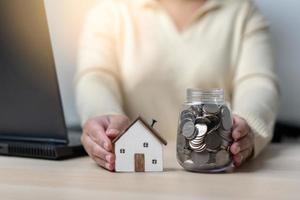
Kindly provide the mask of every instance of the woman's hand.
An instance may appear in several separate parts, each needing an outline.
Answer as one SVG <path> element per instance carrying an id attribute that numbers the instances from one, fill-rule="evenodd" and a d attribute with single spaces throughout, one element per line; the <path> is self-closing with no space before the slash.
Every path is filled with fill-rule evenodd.
<path id="1" fill-rule="evenodd" d="M 254 147 L 254 136 L 247 122 L 242 118 L 238 116 L 234 116 L 233 119 L 233 127 L 232 136 L 234 141 L 232 145 L 231 146 L 230 150 L 233 155 L 233 158 L 235 166 L 238 167 L 240 166 L 252 155 Z"/>
<path id="2" fill-rule="evenodd" d="M 83 127 L 83 133 L 81 137 L 81 141 L 85 149 L 90 157 L 93 158 L 98 165 L 107 169 L 113 171 L 115 167 L 115 156 L 113 150 L 113 146 L 111 141 L 121 133 L 128 126 L 130 122 L 128 117 L 123 115 L 108 115 L 102 116 L 92 118 L 85 123 Z"/>

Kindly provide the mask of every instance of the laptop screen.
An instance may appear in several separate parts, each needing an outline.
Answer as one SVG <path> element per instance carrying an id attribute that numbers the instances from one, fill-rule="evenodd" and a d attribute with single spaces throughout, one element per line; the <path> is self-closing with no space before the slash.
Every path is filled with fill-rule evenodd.
<path id="1" fill-rule="evenodd" d="M 7 139 L 48 141 L 67 142 L 67 137 L 63 113 L 52 51 L 45 9 L 43 0 L 0 0 L 0 139 Z"/>

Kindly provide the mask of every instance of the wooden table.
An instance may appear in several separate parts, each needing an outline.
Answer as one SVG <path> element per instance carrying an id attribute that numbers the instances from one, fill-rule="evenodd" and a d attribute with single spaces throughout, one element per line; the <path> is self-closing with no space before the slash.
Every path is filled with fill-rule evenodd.
<path id="1" fill-rule="evenodd" d="M 99 168 L 92 160 L 87 157 L 80 158 L 63 161 L 53 161 L 29 159 L 25 158 L 0 157 L 0 200 L 32 200 L 36 199 L 47 200 L 96 200 L 129 199 L 133 200 L 138 199 L 173 199 L 184 200 L 195 199 L 199 200 L 204 199 L 261 199 L 265 200 L 284 199 L 300 199 L 300 145 L 296 144 L 285 144 L 277 145 L 273 144 L 267 148 L 265 152 L 255 160 L 251 161 L 248 165 L 233 173 L 227 174 L 203 174 L 186 172 L 177 164 L 175 156 L 175 146 L 172 142 L 165 150 L 165 172 L 161 173 L 112 173 Z"/>

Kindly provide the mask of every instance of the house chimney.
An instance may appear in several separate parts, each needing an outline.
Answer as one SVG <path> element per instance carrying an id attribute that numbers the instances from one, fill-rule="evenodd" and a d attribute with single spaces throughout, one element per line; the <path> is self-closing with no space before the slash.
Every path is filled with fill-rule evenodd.
<path id="1" fill-rule="evenodd" d="M 154 119 L 152 119 L 152 123 L 151 127 L 154 128 L 154 125 L 158 122 Z"/>

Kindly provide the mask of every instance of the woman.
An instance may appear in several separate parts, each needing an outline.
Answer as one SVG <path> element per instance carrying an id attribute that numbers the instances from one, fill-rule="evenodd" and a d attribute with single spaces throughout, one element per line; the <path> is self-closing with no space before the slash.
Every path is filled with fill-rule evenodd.
<path id="1" fill-rule="evenodd" d="M 270 140 L 275 119 L 278 101 L 277 79 L 274 72 L 267 23 L 251 0 L 102 0 L 100 4 L 90 12 L 82 39 L 76 88 L 79 112 L 82 120 L 83 129 L 82 142 L 89 155 L 101 166 L 109 170 L 114 170 L 114 156 L 111 142 L 129 123 L 128 117 L 132 118 L 140 114 L 148 119 L 155 119 L 159 121 L 158 131 L 169 139 L 176 139 L 176 134 L 178 113 L 181 105 L 185 98 L 185 92 L 187 88 L 223 88 L 234 113 L 234 125 L 232 133 L 234 140 L 230 150 L 234 156 L 235 166 L 239 166 L 249 158 L 257 156 Z"/>

